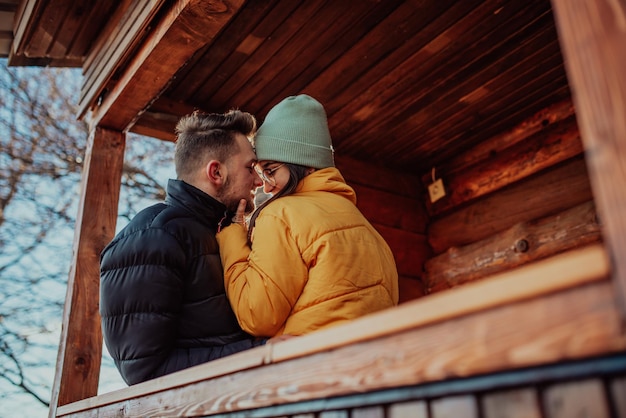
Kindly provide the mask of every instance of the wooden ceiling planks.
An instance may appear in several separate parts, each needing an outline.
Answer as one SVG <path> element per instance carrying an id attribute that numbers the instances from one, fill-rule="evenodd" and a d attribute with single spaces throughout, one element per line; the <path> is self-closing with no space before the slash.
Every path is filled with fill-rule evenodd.
<path id="1" fill-rule="evenodd" d="M 407 0 L 340 2 L 327 0 L 295 1 L 274 0 L 265 2 L 247 2 L 210 38 L 200 33 L 193 41 L 198 48 L 178 69 L 167 69 L 172 75 L 151 98 L 129 93 L 121 107 L 132 106 L 137 112 L 134 119 L 129 114 L 110 125 L 171 139 L 177 118 L 195 108 L 207 111 L 225 111 L 233 107 L 252 112 L 261 123 L 270 107 L 289 94 L 308 93 L 320 100 L 327 110 L 330 128 L 339 154 L 421 174 L 485 140 L 506 131 L 543 108 L 570 96 L 549 0 L 514 1 L 510 0 Z M 134 41 L 151 38 L 155 12 L 165 0 L 132 0 L 95 2 L 60 0 L 36 2 L 27 0 L 23 9 L 39 17 L 40 25 L 27 28 L 17 25 L 22 38 L 34 33 L 43 40 L 39 48 L 62 54 L 64 45 L 72 58 L 90 50 L 83 57 L 85 77 L 81 111 L 98 104 L 98 96 L 118 83 L 137 53 Z M 198 15 L 197 27 L 209 26 L 209 18 Z M 55 17 L 54 28 L 44 23 L 46 17 Z M 157 71 L 146 68 L 145 76 L 157 77 Z M 175 47 L 175 38 L 161 47 Z M 155 64 L 162 71 L 167 62 Z M 144 23 L 129 27 L 135 19 Z M 142 104 L 131 104 L 141 96 Z"/>
<path id="2" fill-rule="evenodd" d="M 296 40 L 300 39 L 298 48 L 284 47 L 269 64 L 271 68 L 276 60 L 284 64 L 284 70 L 274 68 L 270 83 L 263 85 L 255 85 L 256 94 L 246 91 L 248 99 L 244 103 L 251 108 L 259 109 L 259 113 L 264 115 L 275 104 L 287 96 L 297 94 L 305 90 L 311 80 L 332 63 L 373 28 L 383 18 L 397 6 L 397 2 L 391 1 L 378 3 L 372 2 L 361 2 L 357 4 L 346 2 L 345 7 L 337 7 L 333 4 L 334 12 L 326 16 L 322 14 L 317 21 L 310 21 L 298 32 Z M 324 88 L 332 93 L 336 88 L 332 81 Z M 362 63 L 356 62 L 352 64 L 358 68 Z M 312 92 L 314 96 L 319 97 L 319 92 Z M 325 6 L 324 11 L 331 8 Z"/>
<path id="3" fill-rule="evenodd" d="M 424 141 L 416 151 L 434 158 L 438 150 L 444 149 L 451 145 L 446 139 L 453 133 L 469 129 L 475 123 L 480 122 L 481 116 L 497 111 L 514 97 L 522 98 L 541 85 L 547 69 L 558 67 L 561 60 L 556 40 L 546 44 L 540 33 L 532 38 L 523 38 L 517 49 L 505 45 L 500 52 L 505 54 L 494 59 L 488 58 L 484 67 L 473 71 L 461 73 L 461 78 L 450 86 L 444 85 L 432 94 L 434 101 L 422 103 L 413 115 L 419 122 L 413 125 L 410 118 L 401 131 L 396 128 L 390 132 L 392 138 L 405 133 L 415 137 L 421 137 Z M 401 157 L 411 153 L 406 143 L 397 149 L 397 156 Z"/>
<path id="4" fill-rule="evenodd" d="M 482 20 L 492 15 L 489 8 L 480 13 L 473 13 L 452 27 L 449 32 L 441 35 L 447 39 L 464 39 L 429 60 L 423 58 L 420 72 L 414 75 L 410 83 L 401 83 L 398 87 L 387 92 L 380 103 L 370 104 L 374 107 L 382 107 L 385 101 L 393 101 L 398 110 L 386 112 L 390 115 L 386 120 L 379 118 L 376 125 L 361 126 L 361 131 L 352 132 L 352 138 L 358 138 L 360 147 L 366 146 L 368 140 L 373 141 L 387 137 L 385 149 L 379 149 L 382 154 L 393 152 L 393 157 L 402 156 L 406 159 L 427 153 L 432 154 L 429 140 L 437 141 L 433 148 L 441 148 L 440 136 L 431 136 L 424 133 L 430 130 L 442 130 L 446 132 L 457 127 L 453 124 L 447 123 L 447 116 L 455 115 L 463 119 L 464 112 L 477 105 L 462 101 L 474 92 L 475 98 L 490 94 L 490 89 L 483 86 L 494 78 L 502 77 L 502 73 L 529 54 L 520 52 L 519 46 L 524 47 L 526 32 L 509 40 L 505 37 L 494 42 L 494 35 L 500 32 L 471 31 L 471 27 L 484 23 L 484 27 L 492 27 Z M 477 50 L 472 50 L 471 45 L 480 43 L 483 36 L 492 39 Z M 506 93 L 495 90 L 489 98 L 491 100 Z M 509 19 L 503 19 L 501 25 L 516 27 Z M 410 68 L 417 68 L 408 60 L 405 64 Z M 426 145 L 416 148 L 415 140 Z M 415 55 L 420 56 L 421 50 Z"/>
<path id="5" fill-rule="evenodd" d="M 338 153 L 420 174 L 493 135 L 506 131 L 541 109 L 570 96 L 549 1 L 535 0 L 524 3 L 503 0 L 362 2 L 351 6 L 320 0 L 312 2 L 274 2 L 265 5 L 247 4 L 212 45 L 205 48 L 178 74 L 174 83 L 164 94 L 169 100 L 209 111 L 223 111 L 235 107 L 255 113 L 260 123 L 271 106 L 289 94 L 308 93 L 324 102 L 329 118 L 329 123 Z"/>
<path id="6" fill-rule="evenodd" d="M 301 7 L 294 10 L 289 7 L 287 11 L 284 4 L 276 10 L 260 23 L 260 32 L 253 31 L 253 35 L 258 45 L 250 55 L 233 71 L 219 69 L 218 73 L 225 75 L 224 81 L 210 98 L 210 104 L 219 109 L 224 109 L 232 107 L 249 108 L 246 103 L 249 98 L 257 93 L 257 89 L 271 83 L 276 71 L 281 71 L 286 63 L 280 59 L 276 59 L 276 56 L 286 43 L 293 40 L 300 28 L 304 27 L 311 16 L 316 15 L 322 10 L 323 2 L 316 1 L 304 2 Z M 237 55 L 241 55 L 238 48 L 233 55 L 237 60 Z M 270 60 L 274 68 L 267 67 Z M 228 59 L 225 64 L 230 64 Z M 233 101 L 234 96 L 238 99 Z M 240 48 L 244 50 L 249 48 Z"/>
<path id="7" fill-rule="evenodd" d="M 84 72 L 84 78 L 79 103 L 79 116 L 83 116 L 87 109 L 99 96 L 124 61 L 129 59 L 131 53 L 143 39 L 146 34 L 146 29 L 156 15 L 164 0 L 138 0 L 122 2 L 115 12 L 120 14 L 107 25 L 88 56 Z"/>
<path id="8" fill-rule="evenodd" d="M 115 9 L 116 3 L 111 1 L 103 1 L 93 2 L 88 0 L 34 1 L 29 0 L 24 2 L 18 14 L 15 28 L 14 51 L 9 60 L 10 65 L 42 65 L 79 67 L 93 41 L 107 21 L 106 17 Z"/>
<path id="9" fill-rule="evenodd" d="M 272 8 L 277 1 L 271 2 L 250 2 L 231 20 L 226 28 L 218 34 L 214 42 L 199 51 L 182 70 L 178 72 L 170 87 L 166 93 L 169 100 L 184 102 L 207 111 L 219 111 L 223 109 L 207 106 L 207 97 L 212 97 L 234 70 L 245 64 L 251 52 L 246 48 L 241 48 L 239 44 L 246 43 L 246 39 L 252 38 L 267 14 L 273 12 Z M 279 16 L 273 15 L 270 19 L 282 22 Z M 287 3 L 297 5 L 296 1 Z M 243 53 L 235 54 L 238 49 Z"/>

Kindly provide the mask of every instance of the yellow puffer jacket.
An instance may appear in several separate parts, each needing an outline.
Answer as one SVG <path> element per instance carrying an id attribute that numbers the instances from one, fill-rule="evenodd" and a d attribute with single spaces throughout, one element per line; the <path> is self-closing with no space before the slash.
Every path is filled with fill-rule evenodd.
<path id="1" fill-rule="evenodd" d="M 398 276 L 392 252 L 385 241 L 357 209 L 355 192 L 345 182 L 337 168 L 326 168 L 312 173 L 303 179 L 294 194 L 279 198 L 267 205 L 257 217 L 253 236 L 252 251 L 246 243 L 246 230 L 237 223 L 226 228 L 217 235 L 223 267 L 228 298 L 242 328 L 255 336 L 273 336 L 283 334 L 299 335 L 349 321 L 355 318 L 396 305 L 398 301 Z"/>

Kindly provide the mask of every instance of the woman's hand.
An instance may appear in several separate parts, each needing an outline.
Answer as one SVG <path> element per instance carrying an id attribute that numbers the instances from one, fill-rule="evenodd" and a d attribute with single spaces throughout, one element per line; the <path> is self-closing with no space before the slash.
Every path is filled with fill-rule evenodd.
<path id="1" fill-rule="evenodd" d="M 247 203 L 245 199 L 241 199 L 237 208 L 235 215 L 232 219 L 232 223 L 236 223 L 241 225 L 245 228 L 247 228 L 246 222 L 245 219 L 245 211 Z"/>

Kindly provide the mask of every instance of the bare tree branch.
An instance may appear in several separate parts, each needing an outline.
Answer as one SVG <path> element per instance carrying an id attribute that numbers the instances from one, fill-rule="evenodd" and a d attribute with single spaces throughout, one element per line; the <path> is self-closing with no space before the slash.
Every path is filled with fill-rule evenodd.
<path id="1" fill-rule="evenodd" d="M 5 60 L 0 60 L 0 352 L 0 399 L 7 399 L 9 392 L 29 396 L 43 406 L 47 406 L 52 380 L 44 383 L 36 372 L 45 369 L 53 376 L 59 338 L 52 338 L 60 327 L 66 283 L 71 260 L 75 220 L 78 208 L 81 173 L 89 133 L 87 122 L 76 120 L 80 75 L 79 71 L 48 68 L 7 68 Z M 123 174 L 119 216 L 122 222 L 144 207 L 165 197 L 163 180 L 159 180 L 159 171 L 172 165 L 173 144 L 128 134 Z"/>

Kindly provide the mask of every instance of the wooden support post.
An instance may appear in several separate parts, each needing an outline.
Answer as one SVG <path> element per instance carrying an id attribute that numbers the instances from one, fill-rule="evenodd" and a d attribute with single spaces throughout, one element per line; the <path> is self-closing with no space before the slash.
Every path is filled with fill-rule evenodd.
<path id="1" fill-rule="evenodd" d="M 72 266 L 69 275 L 63 318 L 63 323 L 49 413 L 49 417 L 56 417 L 56 407 L 97 395 L 102 352 L 102 337 L 99 312 L 99 255 L 103 248 L 113 237 L 115 230 L 125 143 L 125 133 L 97 127 L 91 133 L 86 153 L 81 183 L 81 197 L 76 222 Z"/>
<path id="2" fill-rule="evenodd" d="M 605 226 L 603 231 L 613 263 L 613 275 L 623 315 L 626 320 L 626 217 L 624 213 L 626 206 L 626 6 L 623 1 L 605 0 L 552 0 L 560 41 L 565 59 L 566 69 L 573 95 L 581 135 L 585 148 L 591 183 L 601 221 Z"/>

